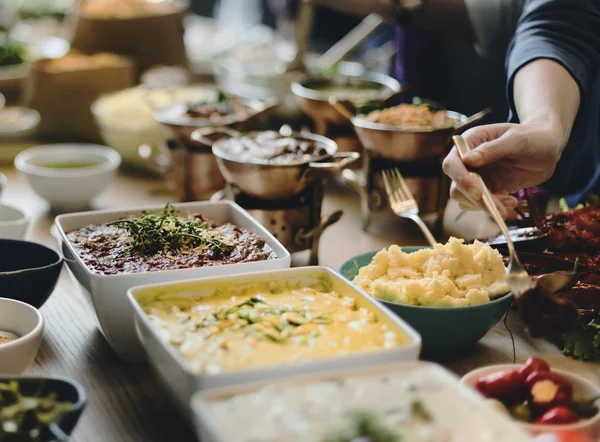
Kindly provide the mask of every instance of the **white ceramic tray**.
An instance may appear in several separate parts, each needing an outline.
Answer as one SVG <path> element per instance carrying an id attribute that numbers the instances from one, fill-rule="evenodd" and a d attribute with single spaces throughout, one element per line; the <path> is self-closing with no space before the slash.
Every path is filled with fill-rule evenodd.
<path id="1" fill-rule="evenodd" d="M 131 216 L 136 216 L 147 210 L 160 211 L 165 206 L 156 206 L 115 210 L 85 212 L 57 216 L 55 223 L 57 228 L 59 245 L 69 269 L 79 284 L 90 306 L 94 309 L 102 332 L 110 345 L 120 358 L 129 363 L 144 362 L 144 354 L 135 331 L 132 308 L 127 299 L 127 290 L 134 286 L 164 282 L 242 273 L 257 271 L 289 268 L 291 260 L 289 252 L 260 224 L 238 205 L 227 201 L 218 202 L 201 202 L 174 204 L 175 208 L 193 213 L 200 213 L 210 220 L 219 223 L 230 222 L 262 237 L 277 255 L 276 259 L 263 261 L 208 267 L 140 273 L 105 275 L 95 273 L 86 266 L 67 239 L 65 234 L 91 224 L 101 224 Z"/>
<path id="2" fill-rule="evenodd" d="M 196 393 L 190 401 L 199 438 L 205 442 L 231 442 L 237 429 L 243 429 L 244 435 L 259 436 L 251 439 L 263 442 L 276 442 L 289 439 L 280 439 L 276 436 L 266 434 L 264 427 L 267 422 L 277 419 L 283 422 L 291 422 L 297 427 L 316 420 L 327 421 L 323 416 L 335 416 L 348 411 L 372 411 L 381 404 L 381 408 L 400 414 L 402 409 L 409 409 L 414 400 L 418 400 L 431 415 L 435 433 L 419 440 L 453 442 L 532 442 L 532 438 L 516 423 L 469 388 L 461 384 L 456 376 L 440 366 L 424 362 L 411 362 L 402 364 L 376 367 L 360 370 L 352 369 L 271 382 L 256 383 Z M 230 404 L 226 411 L 226 418 L 236 425 L 230 426 L 219 425 L 223 418 L 222 411 L 216 413 L 210 405 L 237 395 L 249 394 L 264 389 L 263 395 L 270 391 L 273 396 L 254 397 L 251 407 L 240 408 Z M 343 380 L 349 395 L 343 403 L 336 399 L 340 387 L 334 385 L 321 395 L 323 385 L 313 391 L 309 388 L 311 384 Z M 303 389 L 296 391 L 295 401 L 276 399 L 281 392 L 299 386 Z M 371 389 L 366 389 L 366 377 L 387 379 Z"/>
<path id="3" fill-rule="evenodd" d="M 209 278 L 200 280 L 175 283 L 159 284 L 134 288 L 129 291 L 129 297 L 135 311 L 136 325 L 151 365 L 183 410 L 188 410 L 189 399 L 196 391 L 251 382 L 269 380 L 293 376 L 344 369 L 348 367 L 365 367 L 375 365 L 417 360 L 420 353 L 421 337 L 402 320 L 369 297 L 360 293 L 356 288 L 334 271 L 323 267 L 303 267 L 299 268 L 224 277 Z M 324 279 L 331 281 L 333 290 L 356 299 L 359 307 L 364 307 L 374 312 L 382 323 L 386 324 L 394 331 L 405 338 L 405 344 L 397 347 L 350 355 L 320 359 L 301 363 L 235 371 L 212 375 L 199 375 L 190 370 L 178 351 L 164 340 L 151 324 L 139 303 L 138 299 L 148 300 L 166 293 L 197 298 L 210 296 L 216 288 L 226 284 L 228 289 L 245 288 L 250 283 L 266 283 L 273 281 L 296 283 L 307 286 Z"/>

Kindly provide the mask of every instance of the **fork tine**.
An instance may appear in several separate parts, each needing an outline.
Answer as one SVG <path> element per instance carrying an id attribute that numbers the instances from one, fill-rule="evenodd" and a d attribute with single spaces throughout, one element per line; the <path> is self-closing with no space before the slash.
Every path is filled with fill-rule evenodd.
<path id="1" fill-rule="evenodd" d="M 389 199 L 392 204 L 395 202 L 395 197 L 393 192 L 393 188 L 391 182 L 391 177 L 388 173 L 388 170 L 383 170 L 382 174 L 385 188 Z"/>
<path id="2" fill-rule="evenodd" d="M 390 176 L 392 177 L 392 181 L 393 187 L 395 190 L 397 196 L 401 202 L 403 202 L 411 198 L 410 197 L 410 196 L 405 195 L 405 193 L 402 187 L 401 183 L 398 178 L 398 172 L 396 168 L 393 168 L 389 169 Z"/>
<path id="3" fill-rule="evenodd" d="M 414 200 L 414 197 L 406 181 L 402 175 L 397 168 L 394 168 L 395 172 L 398 177 L 402 187 L 404 191 L 407 196 L 407 199 Z"/>
<path id="4" fill-rule="evenodd" d="M 386 170 L 386 171 L 394 199 L 394 203 L 399 204 L 405 201 L 405 199 L 400 187 L 400 185 L 391 168 Z"/>

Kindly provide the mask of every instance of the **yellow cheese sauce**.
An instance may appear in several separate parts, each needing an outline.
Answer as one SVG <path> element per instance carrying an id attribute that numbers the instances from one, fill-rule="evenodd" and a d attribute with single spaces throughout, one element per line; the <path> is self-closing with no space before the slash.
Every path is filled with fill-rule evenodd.
<path id="1" fill-rule="evenodd" d="M 317 284 L 310 287 L 277 287 L 257 284 L 242 291 L 229 292 L 225 290 L 215 292 L 213 296 L 199 299 L 167 296 L 159 297 L 144 305 L 144 310 L 165 339 L 178 350 L 191 369 L 197 373 L 212 374 L 251 368 L 293 363 L 314 359 L 365 352 L 398 346 L 402 338 L 378 320 L 374 312 L 358 306 L 355 300 L 329 289 L 326 284 Z"/>

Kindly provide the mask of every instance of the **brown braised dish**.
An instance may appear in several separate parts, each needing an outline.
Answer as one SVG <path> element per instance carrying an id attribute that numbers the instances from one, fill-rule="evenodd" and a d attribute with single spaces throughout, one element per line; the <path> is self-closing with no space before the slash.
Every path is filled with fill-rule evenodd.
<path id="1" fill-rule="evenodd" d="M 400 105 L 381 110 L 376 110 L 369 113 L 363 119 L 375 123 L 396 126 L 414 130 L 417 129 L 429 130 L 449 128 L 455 126 L 455 121 L 451 118 L 447 116 L 446 111 L 435 111 L 430 109 L 430 107 L 424 104 L 419 105 L 409 104 L 400 104 Z"/>
<path id="2" fill-rule="evenodd" d="M 254 164 L 285 164 L 312 161 L 327 155 L 328 153 L 324 145 L 316 141 L 306 138 L 298 138 L 291 136 L 283 136 L 274 131 L 267 131 L 252 135 L 227 139 L 219 144 L 219 148 L 223 154 L 229 158 L 233 158 L 237 161 Z"/>
<path id="3" fill-rule="evenodd" d="M 230 223 L 218 224 L 205 219 L 201 214 L 182 214 L 168 204 L 162 213 L 144 212 L 143 216 L 126 218 L 106 224 L 87 226 L 67 234 L 67 238 L 73 245 L 77 253 L 89 268 L 97 273 L 107 275 L 123 273 L 134 273 L 203 267 L 275 259 L 276 255 L 267 243 L 257 235 Z"/>

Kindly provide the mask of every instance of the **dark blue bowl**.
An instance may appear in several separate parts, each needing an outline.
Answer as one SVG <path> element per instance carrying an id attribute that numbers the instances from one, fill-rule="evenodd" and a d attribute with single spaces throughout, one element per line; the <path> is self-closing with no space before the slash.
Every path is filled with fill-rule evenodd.
<path id="1" fill-rule="evenodd" d="M 21 301 L 29 304 L 39 309 L 54 291 L 62 268 L 63 258 L 58 252 L 41 244 L 22 240 L 0 239 L 0 296 Z"/>
<path id="2" fill-rule="evenodd" d="M 69 436 L 74 429 L 86 405 L 86 393 L 82 386 L 78 383 L 70 379 L 58 377 L 28 377 L 0 375 L 0 383 L 5 383 L 13 381 L 17 381 L 19 386 L 19 391 L 23 396 L 38 397 L 49 396 L 47 395 L 54 394 L 57 401 L 65 402 L 69 402 L 73 404 L 72 408 L 56 421 L 49 424 L 47 431 L 41 435 L 41 441 L 44 442 L 50 441 L 65 442 L 69 440 Z"/>

